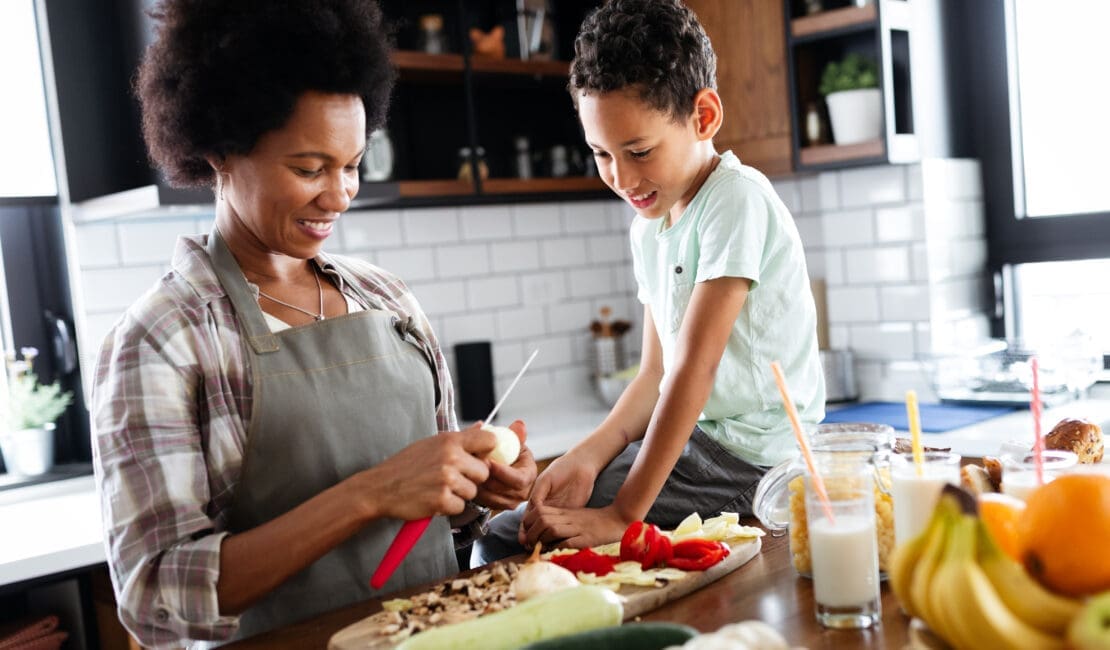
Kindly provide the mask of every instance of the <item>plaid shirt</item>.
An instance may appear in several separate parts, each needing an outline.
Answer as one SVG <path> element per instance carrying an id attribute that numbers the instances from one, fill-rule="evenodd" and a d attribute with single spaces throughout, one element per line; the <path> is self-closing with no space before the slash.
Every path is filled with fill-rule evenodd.
<path id="1" fill-rule="evenodd" d="M 252 408 L 250 360 L 232 304 L 218 281 L 205 248 L 207 234 L 178 238 L 171 270 L 121 317 L 107 336 L 99 353 L 92 398 L 94 466 L 102 506 L 106 549 L 122 622 L 145 647 L 179 646 L 187 639 L 227 639 L 238 629 L 237 617 L 220 616 L 216 589 L 221 541 L 227 533 L 229 512 L 241 469 Z M 427 337 L 437 365 L 441 399 L 436 419 L 439 430 L 457 430 L 450 373 L 425 314 L 401 280 L 366 262 L 343 257 L 344 268 L 356 270 L 358 285 L 404 319 L 410 315 Z M 322 254 L 323 269 L 338 279 Z"/>

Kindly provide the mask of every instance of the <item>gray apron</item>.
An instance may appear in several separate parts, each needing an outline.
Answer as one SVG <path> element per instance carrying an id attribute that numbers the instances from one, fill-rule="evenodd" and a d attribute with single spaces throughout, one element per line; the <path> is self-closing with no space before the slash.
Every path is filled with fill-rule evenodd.
<path id="1" fill-rule="evenodd" d="M 381 463 L 417 440 L 436 434 L 437 381 L 429 347 L 409 320 L 404 322 L 339 270 L 343 279 L 371 309 L 272 333 L 239 266 L 214 228 L 206 246 L 217 276 L 228 295 L 244 332 L 253 382 L 253 404 L 242 468 L 229 514 L 229 528 L 233 533 L 249 530 L 279 516 L 357 472 Z M 288 580 L 243 612 L 236 640 L 401 588 L 434 581 L 458 571 L 447 517 L 434 517 L 430 526 L 382 591 L 373 590 L 367 582 L 403 522 L 390 519 L 376 521 Z"/>

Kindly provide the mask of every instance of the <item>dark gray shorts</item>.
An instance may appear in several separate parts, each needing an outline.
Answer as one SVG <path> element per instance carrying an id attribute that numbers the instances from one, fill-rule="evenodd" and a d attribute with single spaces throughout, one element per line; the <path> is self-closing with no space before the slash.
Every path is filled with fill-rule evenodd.
<path id="1" fill-rule="evenodd" d="M 752 500 L 757 484 L 768 468 L 753 465 L 736 457 L 696 427 L 645 520 L 666 529 L 673 529 L 688 515 L 696 511 L 704 518 L 715 516 L 722 511 L 738 512 L 742 517 L 752 515 Z M 518 528 L 525 508 L 523 504 L 515 510 L 501 513 L 490 521 L 488 534 L 476 540 L 471 553 L 471 568 L 526 551 L 517 541 Z M 642 445 L 642 440 L 628 445 L 598 476 L 588 506 L 594 508 L 611 504 L 623 484 Z"/>

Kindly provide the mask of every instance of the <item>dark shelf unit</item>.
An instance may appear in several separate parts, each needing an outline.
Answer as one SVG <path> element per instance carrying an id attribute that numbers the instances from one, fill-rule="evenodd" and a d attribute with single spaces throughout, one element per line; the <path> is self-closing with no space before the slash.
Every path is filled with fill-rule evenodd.
<path id="1" fill-rule="evenodd" d="M 807 15 L 803 0 L 784 0 L 791 114 L 793 125 L 793 155 L 795 171 L 814 171 L 889 163 L 908 163 L 920 159 L 921 148 L 914 127 L 909 41 L 911 34 L 911 13 L 913 0 L 874 0 L 863 6 L 844 0 L 826 0 L 824 11 Z M 833 144 L 831 136 L 831 126 L 824 100 L 818 93 L 821 73 L 828 62 L 840 60 L 849 53 L 861 54 L 877 62 L 880 80 L 879 88 L 882 99 L 882 125 L 880 137 L 875 140 L 844 145 Z M 816 105 L 824 125 L 825 141 L 815 146 L 807 142 L 805 119 L 807 108 L 811 103 Z"/>

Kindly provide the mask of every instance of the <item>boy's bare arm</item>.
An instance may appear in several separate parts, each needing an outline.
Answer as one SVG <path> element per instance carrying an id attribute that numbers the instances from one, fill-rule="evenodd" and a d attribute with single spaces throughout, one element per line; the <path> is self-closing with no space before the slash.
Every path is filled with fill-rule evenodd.
<path id="1" fill-rule="evenodd" d="M 725 277 L 703 282 L 696 285 L 682 323 L 675 352 L 675 367 L 669 374 L 647 428 L 643 446 L 613 504 L 617 514 L 626 522 L 640 520 L 645 516 L 661 490 L 683 449 L 711 392 L 718 366 L 735 322 L 746 300 L 751 284 L 749 279 Z"/>

